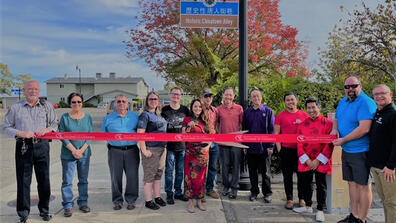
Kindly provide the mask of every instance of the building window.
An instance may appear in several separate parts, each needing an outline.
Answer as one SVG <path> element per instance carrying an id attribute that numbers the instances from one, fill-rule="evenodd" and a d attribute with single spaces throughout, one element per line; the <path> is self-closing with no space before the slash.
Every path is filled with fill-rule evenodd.
<path id="1" fill-rule="evenodd" d="M 65 98 L 63 97 L 61 97 L 60 100 L 64 102 L 65 102 Z"/>
<path id="2" fill-rule="evenodd" d="M 62 84 L 60 84 L 60 88 L 64 88 L 64 85 Z"/>

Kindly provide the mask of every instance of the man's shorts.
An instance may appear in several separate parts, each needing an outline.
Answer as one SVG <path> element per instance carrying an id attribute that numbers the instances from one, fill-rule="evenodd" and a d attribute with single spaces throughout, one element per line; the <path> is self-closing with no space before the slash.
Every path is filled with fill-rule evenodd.
<path id="1" fill-rule="evenodd" d="M 368 181 L 370 172 L 370 168 L 368 164 L 367 158 L 367 154 L 366 152 L 354 153 L 348 153 L 343 150 L 342 153 L 342 166 L 343 180 L 347 181 L 351 181 L 356 183 L 360 185 L 368 185 Z"/>

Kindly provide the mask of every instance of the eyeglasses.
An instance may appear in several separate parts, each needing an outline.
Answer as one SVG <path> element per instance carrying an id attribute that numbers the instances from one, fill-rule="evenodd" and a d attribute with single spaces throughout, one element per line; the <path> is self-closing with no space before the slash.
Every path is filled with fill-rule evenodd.
<path id="1" fill-rule="evenodd" d="M 204 95 L 204 98 L 208 98 L 214 96 L 211 94 L 208 94 Z"/>
<path id="2" fill-rule="evenodd" d="M 123 100 L 117 100 L 117 103 L 127 103 L 127 101 Z"/>
<path id="3" fill-rule="evenodd" d="M 77 104 L 75 103 L 81 104 L 83 102 L 81 101 L 71 101 L 72 104 Z"/>
<path id="4" fill-rule="evenodd" d="M 376 97 L 381 96 L 391 93 L 389 92 L 378 92 L 373 94 L 375 98 Z"/>
<path id="5" fill-rule="evenodd" d="M 150 98 L 147 100 L 152 101 L 157 101 L 159 99 L 157 98 Z"/>
<path id="6" fill-rule="evenodd" d="M 358 84 L 355 84 L 351 85 L 344 85 L 344 89 L 351 89 L 349 88 L 355 89 L 360 85 Z"/>

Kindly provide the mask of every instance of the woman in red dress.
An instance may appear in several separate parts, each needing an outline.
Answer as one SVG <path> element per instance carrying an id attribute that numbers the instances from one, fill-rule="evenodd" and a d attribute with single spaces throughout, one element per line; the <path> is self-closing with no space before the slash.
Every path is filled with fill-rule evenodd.
<path id="1" fill-rule="evenodd" d="M 197 207 L 201 210 L 205 212 L 206 208 L 202 202 L 202 198 L 204 198 L 205 185 L 207 172 L 208 168 L 209 150 L 211 143 L 195 142 L 186 142 L 185 169 L 185 181 L 187 187 L 185 193 L 189 198 L 189 204 L 187 210 L 188 212 L 193 213 L 195 212 L 194 205 L 194 199 L 197 199 Z M 183 122 L 183 133 L 209 133 L 210 131 L 208 123 L 209 119 L 208 115 L 203 111 L 201 101 L 198 99 L 194 99 L 191 103 L 190 110 L 191 112 L 190 116 L 185 118 Z"/>

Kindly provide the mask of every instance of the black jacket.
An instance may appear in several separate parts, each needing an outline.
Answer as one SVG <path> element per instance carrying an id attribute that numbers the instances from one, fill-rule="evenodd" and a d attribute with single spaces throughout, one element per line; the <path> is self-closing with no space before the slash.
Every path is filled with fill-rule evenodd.
<path id="1" fill-rule="evenodd" d="M 382 110 L 377 110 L 371 127 L 370 136 L 370 149 L 368 153 L 368 159 L 371 167 L 382 169 L 386 166 L 387 168 L 391 169 L 395 169 L 396 165 L 396 108 L 395 104 L 391 103 L 383 108 Z"/>

